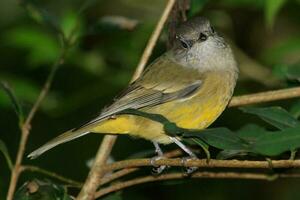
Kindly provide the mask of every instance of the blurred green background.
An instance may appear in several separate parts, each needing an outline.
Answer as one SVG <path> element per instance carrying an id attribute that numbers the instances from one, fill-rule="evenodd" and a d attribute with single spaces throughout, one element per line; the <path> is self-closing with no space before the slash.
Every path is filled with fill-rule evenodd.
<path id="1" fill-rule="evenodd" d="M 65 130 L 75 127 L 99 113 L 102 108 L 112 100 L 114 96 L 128 84 L 150 35 L 165 5 L 165 1 L 157 0 L 61 0 L 28 1 L 0 0 L 0 80 L 8 83 L 21 103 L 26 115 L 36 99 L 52 65 L 60 54 L 62 44 L 59 30 L 74 42 L 65 60 L 65 64 L 58 70 L 51 89 L 32 123 L 32 130 L 26 150 L 26 154 Z M 300 0 L 294 0 L 191 0 L 191 7 L 188 13 L 188 17 L 200 15 L 209 18 L 219 32 L 231 42 L 240 66 L 241 74 L 235 94 L 244 94 L 292 86 L 298 84 L 290 69 L 300 68 Z M 204 199 L 287 199 L 300 199 L 300 180 L 277 180 L 272 182 L 245 180 L 216 180 L 198 179 L 196 180 L 173 181 L 158 183 L 151 183 L 129 188 L 120 193 L 121 199 Z M 35 165 L 59 173 L 76 180 L 83 181 L 89 171 L 88 162 L 94 156 L 103 136 L 91 134 L 51 150 L 36 160 L 25 159 L 23 163 Z M 6 145 L 14 161 L 20 137 L 17 117 L 13 111 L 10 100 L 4 92 L 0 89 L 0 138 Z M 144 140 L 123 136 L 118 138 L 112 154 L 112 160 L 121 160 L 136 153 L 153 149 L 152 144 Z M 235 130 L 248 123 L 260 123 L 255 118 L 243 115 L 238 109 L 229 108 L 213 126 L 225 126 Z M 1 154 L 0 159 L 0 199 L 4 199 L 8 188 L 10 172 Z M 152 60 L 166 50 L 168 35 L 166 27 L 150 59 Z M 279 105 L 287 109 L 293 109 L 294 105 L 299 105 L 299 99 L 271 103 L 270 105 Z M 41 174 L 25 172 L 19 180 L 19 186 L 34 177 L 45 178 Z M 143 173 L 150 173 L 151 168 L 145 168 Z M 76 194 L 77 190 L 71 190 L 70 194 Z M 171 145 L 164 150 L 175 148 Z"/>

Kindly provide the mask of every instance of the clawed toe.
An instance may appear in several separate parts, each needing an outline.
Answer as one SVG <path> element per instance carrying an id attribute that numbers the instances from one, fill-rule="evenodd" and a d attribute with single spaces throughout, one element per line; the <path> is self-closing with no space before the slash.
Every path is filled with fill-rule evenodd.
<path id="1" fill-rule="evenodd" d="M 195 160 L 199 158 L 192 156 L 194 157 L 186 157 L 182 158 L 182 164 L 185 168 L 185 173 L 188 175 L 192 174 L 194 172 L 199 168 L 197 167 L 186 167 L 186 162 L 188 162 L 190 160 Z"/>
<path id="2" fill-rule="evenodd" d="M 156 160 L 157 161 L 164 158 L 163 156 L 156 156 L 150 159 L 152 160 L 150 161 L 152 166 L 153 166 L 152 171 L 153 174 L 157 175 L 162 173 L 167 167 L 166 165 L 162 165 L 160 166 L 156 164 Z"/>

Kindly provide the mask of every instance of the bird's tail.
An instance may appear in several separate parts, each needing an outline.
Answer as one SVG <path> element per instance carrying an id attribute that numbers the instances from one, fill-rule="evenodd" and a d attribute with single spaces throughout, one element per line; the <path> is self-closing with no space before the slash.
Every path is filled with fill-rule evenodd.
<path id="1" fill-rule="evenodd" d="M 78 130 L 74 130 L 74 129 L 66 132 L 51 140 L 45 144 L 28 155 L 27 157 L 31 159 L 35 159 L 36 158 L 45 152 L 60 144 L 70 141 L 77 138 L 85 135 L 90 133 L 85 130 L 84 131 L 80 129 Z"/>

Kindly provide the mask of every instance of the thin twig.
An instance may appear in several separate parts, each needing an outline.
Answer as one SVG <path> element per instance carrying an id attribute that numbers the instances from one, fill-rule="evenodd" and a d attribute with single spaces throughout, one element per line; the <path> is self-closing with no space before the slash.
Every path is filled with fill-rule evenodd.
<path id="1" fill-rule="evenodd" d="M 268 180 L 266 181 L 272 180 L 276 178 L 290 178 L 294 177 L 295 178 L 299 178 L 300 174 L 277 174 L 271 175 L 260 173 L 246 173 L 226 172 L 197 172 L 188 177 L 182 173 L 163 174 L 159 176 L 148 176 L 136 178 L 131 180 L 118 183 L 112 185 L 102 189 L 97 192 L 95 196 L 97 198 L 101 197 L 109 193 L 113 192 L 132 186 L 148 182 L 150 182 L 168 180 L 176 179 L 193 178 L 201 178 L 228 179 L 243 179 L 264 180 Z"/>
<path id="2" fill-rule="evenodd" d="M 23 165 L 21 168 L 22 173 L 23 172 L 26 171 L 37 172 L 48 176 L 56 179 L 69 184 L 73 187 L 78 187 L 78 188 L 82 187 L 83 183 L 79 182 L 63 176 L 58 174 L 54 172 L 49 171 L 36 166 L 27 165 Z"/>
<path id="3" fill-rule="evenodd" d="M 283 89 L 278 90 L 263 92 L 246 95 L 239 96 L 233 97 L 229 104 L 229 107 L 240 106 L 252 104 L 268 102 L 279 100 L 289 99 L 291 98 L 300 97 L 300 87 L 293 87 L 295 88 Z"/>
<path id="4" fill-rule="evenodd" d="M 101 171 L 101 167 L 106 161 L 118 136 L 106 135 L 103 140 L 95 159 L 94 164 L 84 185 L 77 198 L 77 200 L 88 200 L 93 199 L 97 188 L 100 184 L 102 178 L 104 174 Z M 132 81 L 136 80 L 142 73 L 147 63 L 157 41 L 169 15 L 176 0 L 169 0 L 156 26 L 156 27 L 149 40 L 144 51 L 139 63 L 132 77 Z M 101 146 L 106 146 L 108 149 L 102 149 Z M 98 177 L 97 178 L 92 177 Z"/>
<path id="5" fill-rule="evenodd" d="M 171 11 L 175 3 L 175 0 L 168 0 L 167 4 L 156 26 L 148 42 L 141 58 L 139 62 L 135 72 L 132 78 L 134 80 L 138 78 L 141 74 L 143 72 L 144 68 L 148 61 L 151 55 L 155 45 L 156 44 L 159 37 Z"/>
<path id="6" fill-rule="evenodd" d="M 21 172 L 21 165 L 24 155 L 25 149 L 27 142 L 29 134 L 30 134 L 31 122 L 35 115 L 43 100 L 47 94 L 50 88 L 53 81 L 54 76 L 59 66 L 61 66 L 64 62 L 68 48 L 64 46 L 60 54 L 60 55 L 54 64 L 52 65 L 50 73 L 47 78 L 43 87 L 38 97 L 30 111 L 25 121 L 21 126 L 21 137 L 17 155 L 14 167 L 12 171 L 11 176 L 9 188 L 7 196 L 7 200 L 12 200 L 19 176 Z"/>

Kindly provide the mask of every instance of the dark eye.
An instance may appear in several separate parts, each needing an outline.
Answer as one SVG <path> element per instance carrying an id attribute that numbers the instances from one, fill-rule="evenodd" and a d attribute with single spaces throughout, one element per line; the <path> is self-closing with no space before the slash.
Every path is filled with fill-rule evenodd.
<path id="1" fill-rule="evenodd" d="M 180 40 L 180 42 L 183 48 L 187 49 L 188 47 L 189 49 L 189 44 L 186 42 L 182 40 Z"/>
<path id="2" fill-rule="evenodd" d="M 207 39 L 207 35 L 203 33 L 200 33 L 199 39 L 202 41 L 205 41 Z"/>
<path id="3" fill-rule="evenodd" d="M 209 27 L 211 28 L 211 32 L 214 33 L 215 33 L 215 29 L 213 27 Z"/>

